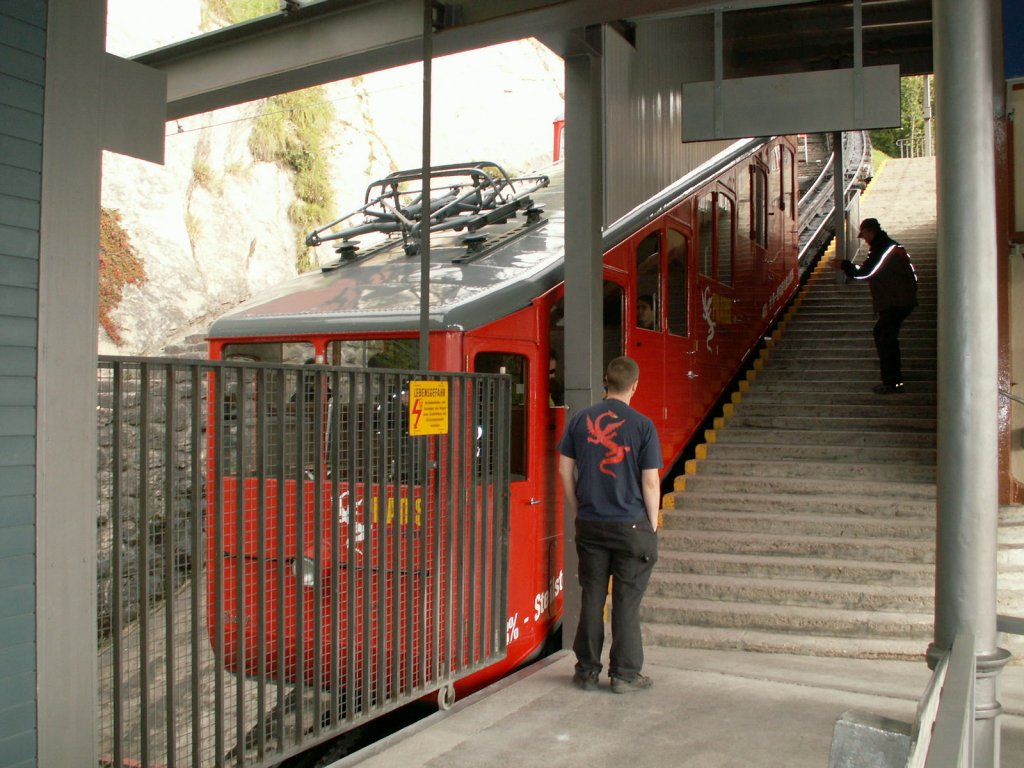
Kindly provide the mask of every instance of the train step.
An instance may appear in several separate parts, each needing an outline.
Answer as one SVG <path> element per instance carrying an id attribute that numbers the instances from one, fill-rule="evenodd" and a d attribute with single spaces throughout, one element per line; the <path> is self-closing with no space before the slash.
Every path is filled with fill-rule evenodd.
<path id="1" fill-rule="evenodd" d="M 778 512 L 788 514 L 823 515 L 854 515 L 869 518 L 918 518 L 934 520 L 936 503 L 932 500 L 920 500 L 897 498 L 889 496 L 850 496 L 838 497 L 834 494 L 754 494 L 743 491 L 733 493 L 695 490 L 688 486 L 687 491 L 668 494 L 674 506 L 667 508 L 662 515 L 665 520 L 677 514 L 692 511 L 747 511 Z"/>
<path id="2" fill-rule="evenodd" d="M 861 559 L 892 563 L 934 563 L 934 541 L 908 541 L 860 537 L 856 538 L 815 536 L 795 537 L 790 535 L 754 533 L 677 531 L 667 527 L 660 535 L 660 546 L 670 550 L 730 554 L 800 556 L 816 558 L 833 557 L 844 560 Z"/>

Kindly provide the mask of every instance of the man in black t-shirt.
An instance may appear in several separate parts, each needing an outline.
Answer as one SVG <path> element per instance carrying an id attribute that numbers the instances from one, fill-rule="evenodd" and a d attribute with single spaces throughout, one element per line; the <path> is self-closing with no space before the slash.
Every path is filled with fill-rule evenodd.
<path id="1" fill-rule="evenodd" d="M 642 674 L 643 652 L 638 610 L 657 556 L 657 531 L 660 491 L 661 449 L 653 422 L 629 406 L 639 380 L 639 366 L 629 357 L 618 357 L 609 364 L 606 374 L 607 398 L 573 415 L 559 445 L 559 474 L 568 511 L 575 515 L 579 576 L 582 593 L 581 613 L 573 648 L 577 658 L 573 682 L 584 691 L 597 689 L 604 636 L 604 606 L 607 598 L 609 577 L 612 577 L 612 637 L 609 666 L 613 692 L 626 693 L 651 687 L 652 679 Z"/>

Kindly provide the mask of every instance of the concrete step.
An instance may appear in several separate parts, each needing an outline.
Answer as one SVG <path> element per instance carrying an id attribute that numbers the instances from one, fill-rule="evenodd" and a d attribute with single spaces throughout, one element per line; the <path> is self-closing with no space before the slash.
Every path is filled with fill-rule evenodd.
<path id="1" fill-rule="evenodd" d="M 681 648 L 739 650 L 766 653 L 872 659 L 891 659 L 924 661 L 928 641 L 917 639 L 872 638 L 868 637 L 826 637 L 762 631 L 734 627 L 726 628 L 690 626 L 644 622 L 643 634 L 646 645 Z"/>
<path id="2" fill-rule="evenodd" d="M 779 555 L 787 557 L 834 558 L 846 560 L 863 560 L 892 563 L 934 563 L 934 540 L 909 541 L 862 537 L 853 538 L 816 536 L 796 537 L 788 535 L 750 533 L 678 531 L 667 527 L 660 535 L 660 547 L 674 551 L 768 556 Z"/>
<path id="3" fill-rule="evenodd" d="M 933 392 L 905 392 L 896 397 L 867 396 L 861 391 L 851 392 L 847 389 L 820 390 L 816 391 L 791 386 L 787 387 L 777 385 L 773 387 L 765 386 L 756 386 L 740 394 L 736 408 L 746 408 L 748 404 L 764 404 L 772 406 L 779 404 L 791 404 L 798 400 L 798 394 L 809 398 L 803 404 L 803 409 L 837 405 L 855 405 L 860 408 L 892 408 L 902 410 L 910 406 L 931 409 L 934 413 L 937 403 L 937 395 Z"/>
<path id="4" fill-rule="evenodd" d="M 836 495 L 845 497 L 862 496 L 879 496 L 911 500 L 935 501 L 935 483 L 915 482 L 882 482 L 870 480 L 851 480 L 833 477 L 817 478 L 781 478 L 748 476 L 742 477 L 703 475 L 699 473 L 686 477 L 686 489 L 690 491 L 713 491 L 721 493 L 760 493 L 803 494 L 826 496 Z"/>
<path id="5" fill-rule="evenodd" d="M 663 597 L 647 595 L 641 606 L 641 615 L 644 622 L 739 629 L 751 629 L 821 636 L 835 636 L 852 638 L 871 637 L 894 637 L 906 640 L 930 640 L 933 633 L 933 614 L 928 612 L 860 610 L 849 610 L 790 605 L 782 609 L 777 605 Z"/>
<path id="6" fill-rule="evenodd" d="M 934 565 L 927 563 L 901 563 L 788 556 L 730 554 L 677 551 L 662 548 L 659 552 L 659 558 L 655 573 L 682 573 L 741 577 L 745 579 L 793 579 L 797 580 L 848 583 L 866 585 L 934 587 Z"/>
<path id="7" fill-rule="evenodd" d="M 918 417 L 906 416 L 890 417 L 850 416 L 852 417 L 828 419 L 827 428 L 831 430 L 848 431 L 881 430 L 890 431 L 904 431 L 935 434 L 937 420 L 933 417 Z M 812 414 L 796 417 L 790 417 L 771 415 L 748 415 L 738 412 L 729 422 L 743 428 L 769 430 L 806 430 L 823 427 L 823 420 Z M 897 398 L 902 395 L 885 395 L 878 397 Z"/>
<path id="8" fill-rule="evenodd" d="M 756 533 L 797 537 L 820 537 L 858 539 L 894 539 L 902 541 L 927 542 L 935 544 L 935 525 L 933 520 L 905 517 L 889 518 L 848 515 L 804 515 L 792 513 L 742 512 L 715 510 L 689 510 L 683 513 L 664 516 L 663 530 L 668 531 Z"/>
<path id="9" fill-rule="evenodd" d="M 818 479 L 831 477 L 840 477 L 846 480 L 860 479 L 883 482 L 908 482 L 935 483 L 935 466 L 920 465 L 907 462 L 869 463 L 856 461 L 858 451 L 854 448 L 844 461 L 820 462 L 807 460 L 793 461 L 782 461 L 768 453 L 769 458 L 729 460 L 720 457 L 696 462 L 694 476 L 735 477 L 746 477 L 752 475 L 762 478 L 797 478 Z M 861 452 L 868 454 L 871 449 L 862 447 Z"/>
<path id="10" fill-rule="evenodd" d="M 736 405 L 734 411 L 736 416 L 751 417 L 804 417 L 810 409 L 823 421 L 822 428 L 831 428 L 831 420 L 840 420 L 846 424 L 853 419 L 870 418 L 890 420 L 892 416 L 920 419 L 934 419 L 936 412 L 935 404 L 903 399 L 899 396 L 848 398 L 843 403 L 842 398 L 833 398 L 841 402 L 830 401 L 826 398 L 816 399 L 813 404 L 796 402 L 791 398 L 778 398 L 773 401 L 766 400 L 759 402 L 755 399 L 744 399 Z"/>
<path id="11" fill-rule="evenodd" d="M 708 490 L 694 490 L 687 480 L 687 490 L 668 494 L 675 506 L 663 510 L 663 519 L 668 520 L 672 515 L 694 511 L 719 512 L 740 512 L 752 510 L 803 515 L 851 515 L 872 518 L 917 518 L 935 521 L 935 499 L 908 499 L 882 495 L 870 496 L 822 493 L 818 494 L 755 494 L 742 491 L 720 492 L 712 488 Z M 823 482 L 822 488 L 827 491 L 827 483 Z"/>
<path id="12" fill-rule="evenodd" d="M 892 446 L 883 442 L 879 446 L 866 439 L 858 446 L 846 444 L 826 445 L 802 442 L 772 442 L 772 434 L 765 434 L 763 442 L 742 443 L 723 441 L 705 445 L 703 449 L 709 462 L 725 461 L 729 462 L 767 460 L 783 462 L 796 461 L 817 461 L 819 470 L 833 476 L 837 467 L 821 465 L 828 462 L 842 463 L 857 462 L 874 466 L 895 463 L 903 463 L 934 467 L 936 460 L 936 449 L 928 447 L 921 448 L 902 446 Z"/>
<path id="13" fill-rule="evenodd" d="M 715 431 L 715 445 L 758 444 L 820 446 L 878 446 L 894 448 L 909 447 L 934 449 L 936 444 L 935 433 L 882 430 L 819 430 L 811 428 L 805 429 L 773 430 L 746 427 L 733 420 L 727 422 L 727 428 Z"/>
<path id="14" fill-rule="evenodd" d="M 934 606 L 934 589 L 927 586 L 868 585 L 782 579 L 750 579 L 745 577 L 676 573 L 660 573 L 656 570 L 645 595 L 690 600 L 719 600 L 724 602 L 761 603 L 853 610 L 931 612 Z"/>

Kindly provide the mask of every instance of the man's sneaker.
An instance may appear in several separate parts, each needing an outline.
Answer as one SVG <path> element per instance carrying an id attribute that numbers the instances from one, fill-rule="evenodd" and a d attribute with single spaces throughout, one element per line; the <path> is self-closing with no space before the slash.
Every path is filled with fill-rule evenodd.
<path id="1" fill-rule="evenodd" d="M 578 671 L 574 673 L 572 680 L 575 686 L 585 691 L 593 691 L 598 689 L 599 683 L 599 676 L 597 671 L 585 672 Z"/>
<path id="2" fill-rule="evenodd" d="M 895 394 L 904 392 L 904 386 L 902 382 L 897 384 L 878 384 L 873 387 L 873 392 L 877 394 Z"/>
<path id="3" fill-rule="evenodd" d="M 653 686 L 653 682 L 651 678 L 644 675 L 637 675 L 635 679 L 628 680 L 624 678 L 612 677 L 611 686 L 613 692 L 619 694 L 629 693 L 648 689 Z"/>

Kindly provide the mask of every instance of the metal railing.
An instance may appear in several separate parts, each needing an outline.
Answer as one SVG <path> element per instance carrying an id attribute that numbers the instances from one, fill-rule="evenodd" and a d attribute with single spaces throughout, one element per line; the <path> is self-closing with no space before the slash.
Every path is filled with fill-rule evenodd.
<path id="1" fill-rule="evenodd" d="M 974 686 L 976 665 L 973 634 L 960 634 L 956 638 L 951 649 L 939 660 L 920 703 L 912 737 L 911 751 L 907 763 L 907 768 L 967 768 L 973 764 L 973 739 L 975 712 Z"/>
<path id="2" fill-rule="evenodd" d="M 504 656 L 506 639 L 510 382 L 506 376 L 438 374 L 302 366 L 126 358 L 100 358 L 98 550 L 100 704 L 97 724 L 101 764 L 152 766 L 267 766 L 425 695 L 448 694 L 454 681 Z M 411 435 L 409 391 L 412 379 L 432 382 L 432 434 Z"/>

